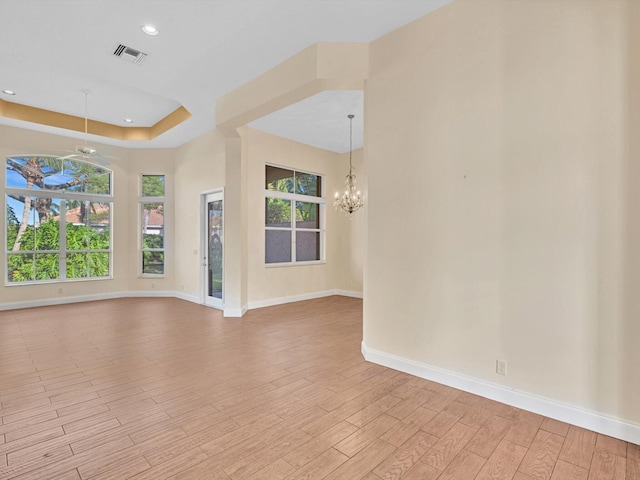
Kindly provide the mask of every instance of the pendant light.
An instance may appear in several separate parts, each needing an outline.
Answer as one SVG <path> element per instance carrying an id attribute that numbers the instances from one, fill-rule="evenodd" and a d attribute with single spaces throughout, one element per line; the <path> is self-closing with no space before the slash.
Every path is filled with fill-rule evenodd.
<path id="1" fill-rule="evenodd" d="M 348 116 L 350 124 L 349 125 L 350 136 L 349 147 L 349 172 L 345 179 L 345 184 L 346 188 L 344 193 L 336 192 L 334 203 L 334 207 L 341 210 L 351 216 L 352 213 L 364 206 L 364 198 L 356 187 L 356 177 L 353 173 L 352 158 L 352 129 L 353 119 L 355 115 L 349 114 Z"/>

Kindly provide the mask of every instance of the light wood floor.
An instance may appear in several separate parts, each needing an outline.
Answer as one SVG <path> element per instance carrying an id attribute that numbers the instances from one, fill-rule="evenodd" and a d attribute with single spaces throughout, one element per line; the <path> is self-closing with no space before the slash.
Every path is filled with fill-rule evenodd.
<path id="1" fill-rule="evenodd" d="M 220 312 L 175 299 L 127 299 L 4 312 L 0 314 L 0 479 L 213 479 L 217 480 L 264 479 L 426 480 L 533 479 L 569 480 L 588 479 L 640 480 L 640 447 L 607 437 L 363 361 L 360 351 L 362 335 L 361 300 L 340 297 L 327 298 L 251 311 L 242 319 L 222 319 Z"/>

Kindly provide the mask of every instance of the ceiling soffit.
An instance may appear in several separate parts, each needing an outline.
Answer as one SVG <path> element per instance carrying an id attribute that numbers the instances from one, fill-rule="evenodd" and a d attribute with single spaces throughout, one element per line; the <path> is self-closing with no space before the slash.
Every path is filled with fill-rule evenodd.
<path id="1" fill-rule="evenodd" d="M 325 91 L 362 90 L 368 77 L 369 51 L 367 43 L 318 43 L 308 48 L 220 98 L 216 107 L 217 126 L 226 137 L 238 136 L 237 128 L 277 111 Z"/>
<path id="2" fill-rule="evenodd" d="M 162 134 L 191 117 L 191 115 L 182 105 L 150 127 L 127 127 L 91 120 L 87 120 L 86 133 L 119 140 L 144 141 L 152 140 Z M 0 99 L 0 115 L 4 117 L 49 126 L 80 132 L 85 132 L 85 118 L 19 104 Z"/>

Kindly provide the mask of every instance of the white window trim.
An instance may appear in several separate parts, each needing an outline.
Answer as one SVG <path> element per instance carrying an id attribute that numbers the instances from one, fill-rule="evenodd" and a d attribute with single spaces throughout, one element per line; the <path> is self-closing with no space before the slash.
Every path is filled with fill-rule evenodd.
<path id="1" fill-rule="evenodd" d="M 311 174 L 321 178 L 321 196 L 315 196 L 271 190 L 265 188 L 265 204 L 267 198 L 276 198 L 289 201 L 291 202 L 291 227 L 271 227 L 266 224 L 266 218 L 263 217 L 264 231 L 270 230 L 275 231 L 291 231 L 291 256 L 292 260 L 289 262 L 267 263 L 263 255 L 263 261 L 266 268 L 293 267 L 299 266 L 320 265 L 326 263 L 326 211 L 325 184 L 325 176 L 319 173 L 303 170 L 299 170 L 291 167 L 267 163 L 264 167 L 270 166 L 290 170 L 296 173 Z M 320 233 L 320 259 L 309 261 L 296 261 L 296 234 L 297 230 L 307 232 L 316 232 Z M 295 202 L 314 203 L 319 205 L 319 214 L 320 228 L 315 229 L 305 228 L 297 228 L 295 225 Z M 266 239 L 264 243 L 266 250 Z"/>
<path id="2" fill-rule="evenodd" d="M 166 236 L 166 206 L 167 176 L 163 173 L 141 173 L 140 176 L 138 198 L 138 219 L 137 223 L 138 227 L 138 265 L 137 269 L 138 273 L 138 278 L 166 278 L 167 253 Z M 163 248 L 159 249 L 143 249 L 143 243 L 144 234 L 142 226 L 142 212 L 144 204 L 150 203 L 159 203 L 163 205 Z M 164 184 L 165 196 L 143 196 L 142 192 L 143 176 L 160 176 L 164 177 Z M 145 251 L 154 252 L 163 252 L 163 274 L 143 273 L 143 256 Z"/>
<path id="3" fill-rule="evenodd" d="M 109 272 L 107 276 L 66 278 L 66 264 L 67 252 L 65 235 L 60 235 L 59 244 L 59 250 L 38 250 L 37 253 L 51 253 L 59 255 L 59 277 L 55 279 L 26 281 L 22 282 L 12 282 L 8 281 L 9 269 L 8 256 L 14 254 L 9 251 L 8 245 L 5 244 L 4 249 L 5 266 L 4 271 L 4 286 L 8 287 L 75 282 L 107 280 L 113 280 L 113 195 L 84 194 L 76 192 L 44 190 L 9 187 L 4 186 L 5 212 L 7 204 L 7 196 L 11 195 L 58 199 L 61 200 L 59 231 L 66 232 L 66 200 L 80 200 L 92 202 L 109 204 L 109 213 L 110 245 L 109 249 L 87 250 L 86 253 L 109 253 Z"/>

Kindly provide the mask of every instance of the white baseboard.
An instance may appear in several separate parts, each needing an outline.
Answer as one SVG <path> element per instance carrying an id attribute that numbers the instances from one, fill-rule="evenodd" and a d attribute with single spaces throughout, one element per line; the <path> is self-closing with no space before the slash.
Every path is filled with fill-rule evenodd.
<path id="1" fill-rule="evenodd" d="M 345 290 L 333 289 L 322 291 L 314 292 L 286 297 L 274 298 L 249 302 L 248 307 L 250 309 L 260 308 L 307 300 L 321 298 L 334 295 L 339 295 L 357 298 L 362 298 L 362 292 L 354 292 Z"/>
<path id="2" fill-rule="evenodd" d="M 150 290 L 150 291 L 113 292 L 98 294 L 53 298 L 6 303 L 0 303 L 0 311 L 46 306 L 76 303 L 91 301 L 121 298 L 144 297 L 173 297 L 198 304 L 202 304 L 202 300 L 197 296 L 185 294 L 184 292 Z M 265 307 L 335 295 L 339 295 L 357 298 L 361 298 L 363 293 L 336 289 L 293 296 L 269 299 L 251 302 L 241 308 L 224 308 L 224 317 L 241 317 L 250 309 Z"/>
<path id="3" fill-rule="evenodd" d="M 121 298 L 148 297 L 177 297 L 177 293 L 170 291 L 159 291 L 153 290 L 151 291 L 112 292 L 98 294 L 82 295 L 67 297 L 49 298 L 38 300 L 33 300 L 5 303 L 0 303 L 0 311 L 38 307 L 68 304 Z"/>
<path id="4" fill-rule="evenodd" d="M 565 404 L 549 399 L 470 377 L 376 350 L 367 347 L 363 340 L 361 347 L 364 358 L 368 361 L 487 398 L 564 422 L 636 444 L 640 444 L 640 425 L 635 424 L 596 412 Z"/>
<path id="5" fill-rule="evenodd" d="M 178 297 L 178 293 L 173 291 L 162 291 L 153 290 L 149 291 L 142 291 L 126 292 L 126 294 L 120 297 L 125 297 L 129 298 L 136 297 Z"/>
<path id="6" fill-rule="evenodd" d="M 202 301 L 198 296 L 185 294 L 184 292 L 174 292 L 174 296 L 179 299 L 191 302 L 191 303 L 202 304 Z"/>
<path id="7" fill-rule="evenodd" d="M 127 296 L 126 292 L 118 292 L 116 293 L 95 294 L 69 297 L 49 298 L 45 299 L 14 302 L 0 304 L 0 310 L 9 310 L 48 306 L 67 304 L 108 299 L 125 297 Z"/>
<path id="8" fill-rule="evenodd" d="M 245 305 L 241 308 L 224 308 L 223 312 L 223 316 L 226 318 L 238 318 L 242 317 L 246 313 L 248 309 L 247 305 Z"/>
<path id="9" fill-rule="evenodd" d="M 363 293 L 361 292 L 355 291 L 351 291 L 339 289 L 335 289 L 337 290 L 333 290 L 333 295 L 337 295 L 349 297 L 362 299 L 363 297 Z"/>

